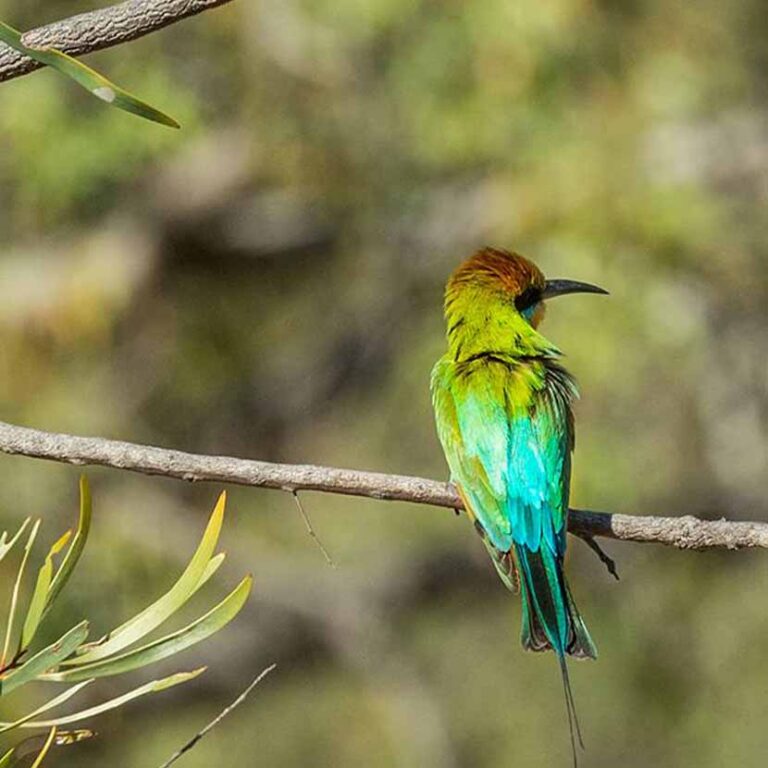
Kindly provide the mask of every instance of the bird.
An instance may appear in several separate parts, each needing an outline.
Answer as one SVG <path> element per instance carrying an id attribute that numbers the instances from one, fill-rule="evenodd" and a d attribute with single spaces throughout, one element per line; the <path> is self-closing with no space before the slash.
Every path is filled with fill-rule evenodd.
<path id="1" fill-rule="evenodd" d="M 575 280 L 547 279 L 533 262 L 509 250 L 485 247 L 460 264 L 447 281 L 444 300 L 447 350 L 432 369 L 431 390 L 437 431 L 455 487 L 505 586 L 521 596 L 521 643 L 525 649 L 538 652 L 552 650 L 559 661 L 568 720 L 573 763 L 577 765 L 576 737 L 584 748 L 569 678 L 566 657 L 597 659 L 597 649 L 578 610 L 564 574 L 572 452 L 574 447 L 573 403 L 578 396 L 576 381 L 560 363 L 561 351 L 538 331 L 550 298 L 575 293 L 608 294 L 604 288 Z"/>

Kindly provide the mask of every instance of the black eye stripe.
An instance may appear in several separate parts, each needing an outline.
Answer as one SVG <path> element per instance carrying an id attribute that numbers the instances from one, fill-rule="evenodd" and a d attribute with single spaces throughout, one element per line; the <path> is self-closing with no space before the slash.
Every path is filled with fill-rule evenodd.
<path id="1" fill-rule="evenodd" d="M 529 308 L 541 300 L 542 294 L 541 290 L 532 286 L 527 289 L 515 299 L 515 306 L 518 311 L 523 311 Z"/>

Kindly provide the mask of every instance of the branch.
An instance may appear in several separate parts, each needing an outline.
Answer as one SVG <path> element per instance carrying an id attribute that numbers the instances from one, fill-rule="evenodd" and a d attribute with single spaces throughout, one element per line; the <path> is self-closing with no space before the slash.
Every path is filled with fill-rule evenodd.
<path id="1" fill-rule="evenodd" d="M 27 32 L 23 37 L 23 42 L 29 47 L 41 48 L 52 47 L 75 57 L 133 40 L 188 17 L 225 4 L 232 0 L 127 0 L 116 5 L 71 17 Z M 0 82 L 18 77 L 40 68 L 41 64 L 0 43 Z"/>
<path id="2" fill-rule="evenodd" d="M 222 456 L 207 456 L 112 440 L 44 432 L 0 422 L 0 452 L 80 465 L 95 465 L 192 481 L 210 481 L 276 489 L 292 493 L 299 491 L 317 491 L 395 501 L 404 501 L 456 509 L 464 506 L 451 484 L 421 478 L 309 465 L 280 464 Z M 768 548 L 768 523 L 719 520 L 707 521 L 690 516 L 676 517 L 632 516 L 572 509 L 569 515 L 569 532 L 587 539 L 598 536 L 628 541 L 660 543 L 684 549 L 730 548 Z"/>
<path id="3" fill-rule="evenodd" d="M 197 733 L 182 747 L 173 754 L 160 768 L 168 768 L 192 748 L 237 707 L 242 704 L 254 688 L 271 672 L 276 668 L 277 664 L 272 664 L 261 672 L 237 698 L 232 703 L 227 706 L 210 722 L 201 730 Z"/>

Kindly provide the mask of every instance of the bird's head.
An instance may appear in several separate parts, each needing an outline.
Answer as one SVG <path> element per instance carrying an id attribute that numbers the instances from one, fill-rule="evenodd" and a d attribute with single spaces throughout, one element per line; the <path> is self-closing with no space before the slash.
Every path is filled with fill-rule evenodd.
<path id="1" fill-rule="evenodd" d="M 502 345 L 509 335 L 522 355 L 528 353 L 530 345 L 538 346 L 536 330 L 545 315 L 545 301 L 555 297 L 573 293 L 587 293 L 608 294 L 606 290 L 592 284 L 565 279 L 547 279 L 534 263 L 520 255 L 502 249 L 484 248 L 462 263 L 451 276 L 446 287 L 445 306 L 449 339 L 455 334 L 466 337 L 469 333 L 474 337 L 473 348 L 479 343 L 492 345 L 497 342 Z M 467 349 L 467 344 L 459 344 L 460 348 Z"/>
<path id="2" fill-rule="evenodd" d="M 545 301 L 558 296 L 575 293 L 585 293 L 608 294 L 607 290 L 591 284 L 567 279 L 547 279 L 535 264 L 521 255 L 500 249 L 484 248 L 474 254 L 459 266 L 448 281 L 445 300 L 449 301 L 462 293 L 465 287 L 484 289 L 503 299 L 509 306 L 514 308 L 535 329 L 544 317 Z"/>

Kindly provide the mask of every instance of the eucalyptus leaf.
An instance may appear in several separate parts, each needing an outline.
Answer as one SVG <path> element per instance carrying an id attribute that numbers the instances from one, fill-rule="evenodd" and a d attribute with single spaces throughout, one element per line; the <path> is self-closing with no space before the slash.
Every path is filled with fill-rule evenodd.
<path id="1" fill-rule="evenodd" d="M 88 621 L 83 621 L 67 632 L 58 640 L 40 651 L 18 667 L 0 677 L 0 697 L 8 694 L 20 686 L 40 677 L 47 671 L 56 667 L 74 651 L 85 639 L 88 633 Z"/>
<path id="2" fill-rule="evenodd" d="M 196 593 L 217 571 L 226 558 L 226 554 L 222 552 L 218 554 L 209 561 L 203 574 L 195 589 Z"/>
<path id="3" fill-rule="evenodd" d="M 38 628 L 43 612 L 53 573 L 53 563 L 50 554 L 40 569 L 23 627 L 19 647 L 20 651 L 28 648 Z"/>
<path id="4" fill-rule="evenodd" d="M 91 730 L 57 731 L 58 727 L 90 718 L 120 707 L 140 697 L 190 681 L 203 672 L 203 668 L 154 680 L 94 706 L 58 716 L 56 710 L 78 694 L 96 678 L 129 672 L 178 653 L 207 638 L 222 628 L 238 614 L 250 594 L 253 579 L 248 575 L 223 600 L 187 626 L 137 648 L 129 649 L 179 610 L 219 569 L 225 558 L 224 553 L 215 554 L 223 524 L 226 501 L 225 492 L 219 497 L 198 546 L 184 571 L 171 588 L 150 606 L 120 626 L 98 643 L 87 644 L 88 623 L 83 621 L 34 655 L 30 655 L 29 648 L 49 610 L 75 569 L 87 540 L 92 516 L 90 492 L 87 479 L 83 476 L 80 482 L 80 515 L 76 532 L 67 531 L 50 548 L 38 573 L 23 623 L 19 629 L 20 598 L 30 556 L 42 522 L 26 520 L 10 541 L 7 532 L 0 537 L 0 558 L 26 535 L 26 542 L 10 598 L 9 616 L 0 668 L 0 699 L 30 682 L 62 682 L 73 684 L 25 714 L 0 724 L 0 735 L 18 729 L 52 729 L 40 735 L 24 740 L 0 758 L 0 768 L 28 768 L 39 766 L 53 745 L 72 744 L 94 735 Z M 12 642 L 18 642 L 18 652 L 10 656 Z M 55 561 L 61 552 L 65 553 L 57 570 Z"/>
<path id="5" fill-rule="evenodd" d="M 51 548 L 44 562 L 39 571 L 34 591 L 29 606 L 22 631 L 19 647 L 19 651 L 27 649 L 31 643 L 42 619 L 47 601 L 53 575 L 53 558 L 66 544 L 72 532 L 67 531 Z"/>
<path id="6" fill-rule="evenodd" d="M 98 705 L 72 714 L 45 721 L 24 721 L 18 727 L 29 728 L 36 728 L 66 725 L 90 718 L 119 707 L 142 696 L 163 691 L 169 688 L 189 681 L 197 677 L 207 669 L 203 667 L 192 671 L 174 674 L 165 678 L 149 682 L 129 692 Z"/>
<path id="7" fill-rule="evenodd" d="M 49 66 L 72 79 L 99 99 L 111 105 L 149 120 L 178 129 L 180 126 L 174 119 L 112 83 L 105 77 L 76 59 L 53 48 L 40 48 L 30 47 L 24 44 L 22 34 L 5 23 L 0 22 L 0 40 L 21 53 L 44 65 Z"/>
<path id="8" fill-rule="evenodd" d="M 57 730 L 55 726 L 50 729 L 49 735 L 43 747 L 38 754 L 30 768 L 38 768 L 54 743 Z"/>
<path id="9" fill-rule="evenodd" d="M 182 629 L 122 655 L 53 673 L 43 675 L 40 679 L 59 682 L 75 682 L 89 678 L 103 677 L 122 673 L 146 666 L 183 650 L 205 639 L 219 630 L 235 617 L 243 606 L 250 592 L 252 584 L 252 576 L 247 576 L 240 583 L 226 598 L 204 615 Z"/>
<path id="10" fill-rule="evenodd" d="M 70 578 L 79 560 L 87 540 L 90 529 L 92 517 L 92 504 L 89 484 L 86 475 L 81 475 L 80 480 L 80 502 L 78 528 L 67 552 L 51 584 L 47 597 L 43 617 L 50 609 L 59 594 Z"/>
<path id="11" fill-rule="evenodd" d="M 8 533 L 4 531 L 0 537 L 0 562 L 4 557 L 10 551 L 22 535 L 31 521 L 31 518 L 27 518 L 23 522 L 19 529 L 10 541 L 8 539 Z M 0 768 L 2 768 L 2 764 L 0 762 Z"/>
<path id="12" fill-rule="evenodd" d="M 22 727 L 27 723 L 42 714 L 60 706 L 78 693 L 84 688 L 92 683 L 92 678 L 70 687 L 60 694 L 26 715 L 12 722 L 4 723 L 0 722 L 0 734 Z"/>
<path id="13" fill-rule="evenodd" d="M 49 736 L 47 733 L 28 737 L 14 746 L 13 758 L 9 764 L 9 768 L 31 768 L 34 761 L 39 755 L 44 746 Z"/>
<path id="14" fill-rule="evenodd" d="M 38 518 L 35 522 L 29 535 L 20 566 L 18 570 L 12 593 L 2 654 L 0 661 L 0 668 L 4 667 L 10 660 L 8 656 L 18 607 L 18 600 L 20 587 L 26 567 L 29 556 L 40 526 L 41 521 Z"/>
<path id="15" fill-rule="evenodd" d="M 182 575 L 169 591 L 142 612 L 110 633 L 105 640 L 92 646 L 88 650 L 65 664 L 74 666 L 87 664 L 111 656 L 138 641 L 163 623 L 185 604 L 201 585 L 219 566 L 221 559 L 210 569 L 212 555 L 217 545 L 222 526 L 226 502 L 226 493 L 222 492 L 218 500 L 197 550 Z"/>

